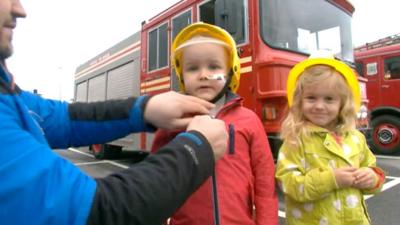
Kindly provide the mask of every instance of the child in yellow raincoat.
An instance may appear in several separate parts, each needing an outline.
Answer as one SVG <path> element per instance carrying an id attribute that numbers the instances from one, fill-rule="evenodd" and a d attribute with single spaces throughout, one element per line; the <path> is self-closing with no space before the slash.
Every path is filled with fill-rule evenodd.
<path id="1" fill-rule="evenodd" d="M 385 176 L 382 170 L 376 167 L 376 159 L 368 147 L 364 136 L 355 127 L 356 112 L 359 108 L 361 103 L 360 93 L 357 79 L 351 68 L 339 61 L 332 58 L 309 58 L 296 65 L 290 72 L 287 86 L 288 102 L 290 109 L 289 113 L 282 125 L 281 135 L 284 141 L 279 154 L 276 173 L 277 180 L 285 196 L 286 225 L 369 225 L 370 221 L 363 195 L 376 193 L 380 191 Z"/>

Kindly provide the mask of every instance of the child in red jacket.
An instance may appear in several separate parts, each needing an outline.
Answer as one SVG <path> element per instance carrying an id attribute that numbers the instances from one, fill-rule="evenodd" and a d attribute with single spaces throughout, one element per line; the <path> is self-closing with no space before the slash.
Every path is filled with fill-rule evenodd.
<path id="1" fill-rule="evenodd" d="M 204 99 L 217 104 L 212 116 L 222 120 L 226 123 L 230 135 L 229 148 L 225 156 L 217 162 L 215 172 L 217 201 L 219 210 L 218 214 L 220 223 L 224 225 L 278 225 L 278 200 L 275 192 L 274 171 L 274 163 L 266 134 L 258 117 L 254 112 L 242 106 L 242 98 L 235 94 L 238 88 L 240 77 L 240 64 L 234 40 L 226 31 L 218 27 L 204 23 L 195 23 L 182 30 L 175 39 L 172 46 L 172 60 L 178 79 L 180 90 L 184 93 Z M 186 201 L 184 205 L 175 212 L 170 221 L 170 225 L 209 225 L 214 224 L 213 203 L 213 190 L 210 178 Z M 152 148 L 153 153 L 180 132 L 170 132 L 163 130 L 157 130 Z"/>

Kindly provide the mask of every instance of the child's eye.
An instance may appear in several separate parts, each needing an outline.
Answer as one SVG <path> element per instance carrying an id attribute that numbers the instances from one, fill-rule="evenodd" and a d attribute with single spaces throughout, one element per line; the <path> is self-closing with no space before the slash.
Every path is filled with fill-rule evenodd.
<path id="1" fill-rule="evenodd" d="M 221 66 L 216 64 L 211 64 L 210 66 L 209 64 L 209 69 L 212 70 L 216 70 L 221 68 Z"/>
<path id="2" fill-rule="evenodd" d="M 305 96 L 305 99 L 308 100 L 315 100 L 315 96 Z"/>
<path id="3" fill-rule="evenodd" d="M 186 68 L 186 71 L 194 71 L 198 70 L 198 67 L 196 66 L 190 66 Z"/>
<path id="4" fill-rule="evenodd" d="M 324 98 L 327 102 L 331 102 L 335 99 L 333 97 L 329 96 L 328 96 Z"/>

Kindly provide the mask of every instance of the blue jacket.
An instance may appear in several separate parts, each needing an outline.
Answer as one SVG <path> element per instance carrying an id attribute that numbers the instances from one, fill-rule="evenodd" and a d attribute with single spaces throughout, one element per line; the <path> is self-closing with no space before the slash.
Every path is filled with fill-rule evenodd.
<path id="1" fill-rule="evenodd" d="M 143 122 L 141 106 L 146 97 L 137 98 L 127 112 L 117 115 L 105 111 L 93 121 L 90 107 L 101 107 L 101 105 L 94 106 L 80 107 L 78 103 L 74 104 L 46 99 L 34 94 L 20 90 L 18 87 L 11 89 L 10 84 L 10 77 L 0 65 L 0 181 L 0 219 L 2 224 L 37 224 L 78 225 L 85 224 L 90 210 L 96 189 L 96 183 L 94 179 L 84 174 L 75 166 L 54 153 L 51 148 L 65 148 L 71 146 L 80 146 L 95 143 L 103 143 L 126 135 L 130 132 L 152 130 L 152 127 Z"/>

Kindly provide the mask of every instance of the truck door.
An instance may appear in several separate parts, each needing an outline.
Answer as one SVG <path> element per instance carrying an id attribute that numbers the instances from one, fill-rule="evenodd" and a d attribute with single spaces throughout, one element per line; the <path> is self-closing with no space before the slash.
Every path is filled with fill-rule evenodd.
<path id="1" fill-rule="evenodd" d="M 381 87 L 381 80 L 378 71 L 378 58 L 374 58 L 363 61 L 362 62 L 360 69 L 361 68 L 366 71 L 359 71 L 360 75 L 361 75 L 368 79 L 367 86 L 367 92 L 369 103 L 370 108 L 374 108 L 380 105 L 381 99 L 381 93 L 380 95 L 381 90 L 380 85 Z M 379 64 L 381 68 L 381 64 L 379 63 Z"/>
<path id="2" fill-rule="evenodd" d="M 384 58 L 384 74 L 381 78 L 381 97 L 382 105 L 387 106 L 399 107 L 400 105 L 400 99 L 398 95 L 400 88 L 400 56 L 396 56 L 392 57 L 388 57 Z"/>

